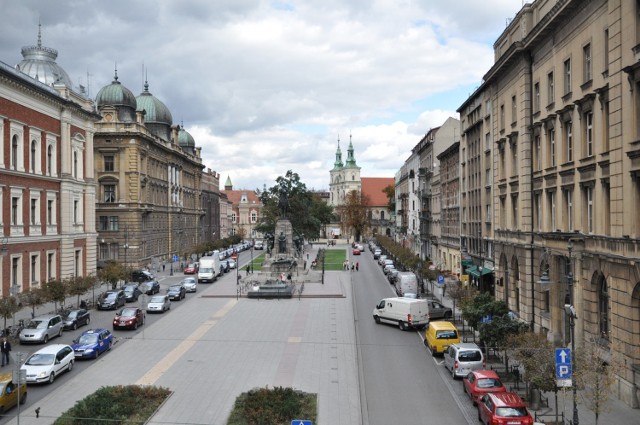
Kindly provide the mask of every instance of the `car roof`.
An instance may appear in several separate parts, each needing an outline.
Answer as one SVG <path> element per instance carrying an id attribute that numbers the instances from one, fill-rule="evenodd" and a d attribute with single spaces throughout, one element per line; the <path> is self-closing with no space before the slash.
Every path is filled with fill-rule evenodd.
<path id="1" fill-rule="evenodd" d="M 71 348 L 69 345 L 65 344 L 50 344 L 32 353 L 32 355 L 37 353 L 40 354 L 55 354 L 61 349 L 65 347 L 67 347 Z"/>
<path id="2" fill-rule="evenodd" d="M 89 334 L 98 334 L 109 330 L 102 328 L 98 328 L 94 329 L 90 329 L 85 331 L 80 335 Z"/>
<path id="3" fill-rule="evenodd" d="M 491 370 L 477 370 L 470 372 L 474 375 L 475 375 L 476 379 L 500 379 L 498 375 L 495 371 Z"/>
<path id="4" fill-rule="evenodd" d="M 0 376 L 0 383 L 5 383 L 9 381 L 12 381 L 12 373 L 10 372 L 6 372 L 8 373 L 1 373 Z"/>
<path id="5" fill-rule="evenodd" d="M 475 349 L 480 350 L 479 346 L 477 344 L 473 343 L 465 343 L 461 342 L 461 343 L 452 344 L 452 346 L 455 346 L 461 349 Z"/>
<path id="6" fill-rule="evenodd" d="M 45 315 L 40 315 L 33 318 L 32 320 L 49 320 L 52 318 L 59 316 L 58 314 L 43 314 Z"/>
<path id="7" fill-rule="evenodd" d="M 492 399 L 493 403 L 498 407 L 513 406 L 526 407 L 526 403 L 522 400 L 518 394 L 511 392 L 501 392 L 497 393 L 487 393 Z"/>

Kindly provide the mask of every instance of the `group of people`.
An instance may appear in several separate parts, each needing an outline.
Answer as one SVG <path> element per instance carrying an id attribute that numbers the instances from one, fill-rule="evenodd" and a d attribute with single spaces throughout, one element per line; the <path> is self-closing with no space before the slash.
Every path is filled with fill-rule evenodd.
<path id="1" fill-rule="evenodd" d="M 350 262 L 347 260 L 346 259 L 343 263 L 343 270 L 359 271 L 359 262 Z"/>

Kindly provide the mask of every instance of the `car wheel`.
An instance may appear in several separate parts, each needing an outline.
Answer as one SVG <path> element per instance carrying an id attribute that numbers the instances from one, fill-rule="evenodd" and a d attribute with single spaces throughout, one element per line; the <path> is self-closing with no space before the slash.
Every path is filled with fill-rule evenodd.
<path id="1" fill-rule="evenodd" d="M 375 316 L 375 315 L 373 316 L 375 323 L 380 324 L 380 320 L 379 316 Z"/>
<path id="2" fill-rule="evenodd" d="M 435 347 L 432 347 L 431 349 L 431 353 L 434 358 L 437 354 L 437 351 Z"/>
<path id="3" fill-rule="evenodd" d="M 77 330 L 77 322 L 74 322 L 72 328 L 73 330 Z"/>
<path id="4" fill-rule="evenodd" d="M 113 342 L 111 341 L 110 341 L 108 346 L 107 351 L 110 351 L 112 347 Z"/>
<path id="5" fill-rule="evenodd" d="M 99 355 L 100 355 L 100 351 L 99 348 L 97 348 L 94 356 L 94 359 L 98 359 Z"/>
<path id="6" fill-rule="evenodd" d="M 49 377 L 49 381 L 48 379 L 49 384 L 52 384 L 55 380 L 55 374 L 56 373 L 52 372 Z"/>
<path id="7" fill-rule="evenodd" d="M 405 323 L 402 321 L 400 321 L 399 324 L 399 329 L 403 331 L 405 331 L 407 329 Z"/>
<path id="8" fill-rule="evenodd" d="M 58 337 L 61 337 L 63 332 L 63 328 L 61 327 L 58 334 Z"/>
<path id="9" fill-rule="evenodd" d="M 20 398 L 20 404 L 24 404 L 25 403 L 27 399 L 27 394 L 29 393 L 25 392 Z"/>
<path id="10" fill-rule="evenodd" d="M 90 318 L 87 318 L 86 321 L 86 323 L 84 324 L 89 325 L 90 323 Z"/>
<path id="11" fill-rule="evenodd" d="M 452 378 L 454 380 L 458 379 L 457 378 L 455 370 L 455 367 L 453 367 L 451 368 Z"/>
<path id="12" fill-rule="evenodd" d="M 138 328 L 138 322 L 136 321 L 134 325 L 134 330 L 137 330 Z"/>
<path id="13" fill-rule="evenodd" d="M 478 407 L 477 411 L 478 419 L 480 423 L 483 423 L 480 412 L 480 410 Z"/>
<path id="14" fill-rule="evenodd" d="M 46 333 L 43 339 L 43 343 L 45 344 L 49 341 L 49 337 Z"/>
<path id="15" fill-rule="evenodd" d="M 0 406 L 0 415 L 4 415 L 5 411 L 5 410 L 4 406 Z"/>
<path id="16" fill-rule="evenodd" d="M 67 368 L 68 372 L 71 372 L 73 368 L 74 364 L 73 366 L 73 361 L 70 361 Z"/>

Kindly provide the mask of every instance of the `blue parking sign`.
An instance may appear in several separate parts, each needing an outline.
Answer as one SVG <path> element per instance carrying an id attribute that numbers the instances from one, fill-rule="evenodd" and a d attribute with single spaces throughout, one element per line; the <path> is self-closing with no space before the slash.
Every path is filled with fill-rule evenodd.
<path id="1" fill-rule="evenodd" d="M 571 349 L 565 348 L 557 348 L 555 352 L 556 374 L 556 379 L 568 380 L 572 379 Z"/>
<path id="2" fill-rule="evenodd" d="M 312 421 L 308 420 L 292 420 L 291 423 L 291 425 L 312 425 Z"/>
<path id="3" fill-rule="evenodd" d="M 443 275 L 438 275 L 437 281 L 438 285 L 444 285 L 445 280 Z"/>

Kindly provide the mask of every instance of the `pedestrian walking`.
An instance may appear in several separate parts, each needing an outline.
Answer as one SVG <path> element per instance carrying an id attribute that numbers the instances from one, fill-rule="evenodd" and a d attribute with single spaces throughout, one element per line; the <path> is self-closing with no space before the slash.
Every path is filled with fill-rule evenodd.
<path id="1" fill-rule="evenodd" d="M 356 262 L 356 271 L 359 271 L 359 262 Z"/>
<path id="2" fill-rule="evenodd" d="M 162 271 L 164 272 L 165 270 L 166 264 L 164 260 L 162 262 Z"/>
<path id="3" fill-rule="evenodd" d="M 9 364 L 10 363 L 10 359 L 11 345 L 10 343 L 4 335 L 0 344 L 1 358 L 2 356 L 1 366 L 5 366 L 5 364 Z"/>
<path id="4" fill-rule="evenodd" d="M 351 263 L 351 270 L 352 272 L 355 268 L 355 265 L 352 261 Z"/>

